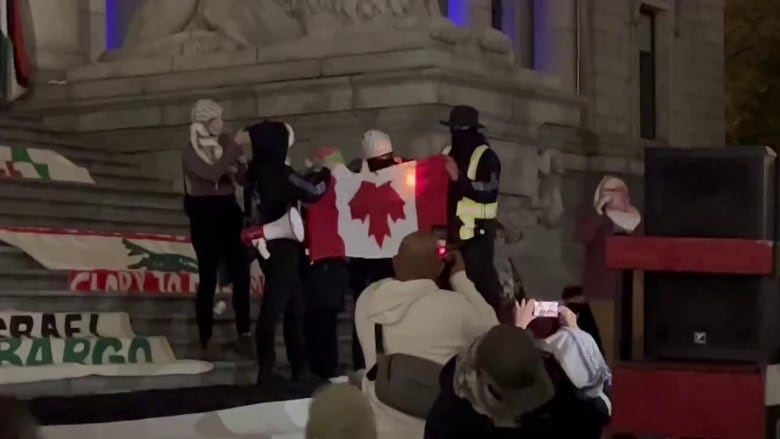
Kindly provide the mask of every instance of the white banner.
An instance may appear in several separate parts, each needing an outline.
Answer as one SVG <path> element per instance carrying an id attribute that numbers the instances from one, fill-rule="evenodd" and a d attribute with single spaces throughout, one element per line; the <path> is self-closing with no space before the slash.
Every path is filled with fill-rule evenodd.
<path id="1" fill-rule="evenodd" d="M 52 270 L 76 270 L 80 271 L 101 270 L 123 271 L 130 270 L 143 270 L 165 272 L 184 272 L 197 273 L 197 260 L 191 242 L 185 237 L 145 234 L 123 234 L 37 228 L 8 228 L 0 228 L 0 240 L 22 250 L 46 268 Z"/>
<path id="2" fill-rule="evenodd" d="M 128 313 L 39 313 L 10 310 L 0 311 L 0 338 L 41 338 L 118 337 L 135 337 Z"/>
<path id="3" fill-rule="evenodd" d="M 151 293 L 170 294 L 195 294 L 199 281 L 197 259 L 190 240 L 184 236 L 145 234 L 126 234 L 41 228 L 0 227 L 0 240 L 23 251 L 44 267 L 51 270 L 69 270 L 69 291 L 91 292 Z M 256 260 L 250 266 L 250 294 L 261 295 L 264 285 L 264 277 Z"/>
<path id="4" fill-rule="evenodd" d="M 63 426 L 49 426 L 42 429 L 44 439 L 106 439 L 134 439 L 143 438 L 166 439 L 226 439 L 230 438 L 295 439 L 303 439 L 305 427 L 307 422 L 310 399 L 265 403 L 218 411 L 196 414 L 110 423 Z"/>
<path id="5" fill-rule="evenodd" d="M 135 336 L 126 313 L 31 313 L 3 309 L 0 313 L 0 385 L 84 377 L 92 375 L 111 376 L 137 376 L 186 375 L 206 373 L 213 369 L 213 365 L 202 361 L 177 360 L 167 340 L 163 337 L 143 337 Z"/>
<path id="6" fill-rule="evenodd" d="M 0 145 L 0 178 L 4 177 L 52 181 L 64 181 L 91 184 L 95 183 L 88 170 L 75 164 L 60 154 L 54 151 L 42 149 Z"/>

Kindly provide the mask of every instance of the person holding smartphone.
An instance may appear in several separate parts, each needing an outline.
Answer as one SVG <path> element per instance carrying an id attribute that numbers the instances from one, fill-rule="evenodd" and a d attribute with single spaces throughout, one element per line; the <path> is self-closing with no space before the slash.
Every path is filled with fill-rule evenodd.
<path id="1" fill-rule="evenodd" d="M 355 319 L 359 341 L 366 358 L 366 365 L 369 371 L 377 364 L 376 326 L 381 326 L 385 355 L 403 354 L 443 365 L 474 338 L 483 334 L 498 323 L 494 309 L 487 303 L 466 275 L 464 259 L 458 250 L 452 250 L 444 258 L 440 253 L 439 242 L 433 234 L 425 232 L 414 232 L 403 239 L 397 255 L 393 259 L 395 277 L 373 283 L 360 296 L 356 304 Z M 423 436 L 425 420 L 404 413 L 379 400 L 370 371 L 363 379 L 362 387 L 375 411 L 380 439 L 389 438 L 419 438 Z M 437 280 L 445 269 L 445 265 L 450 265 L 449 289 L 444 289 L 437 285 Z"/>

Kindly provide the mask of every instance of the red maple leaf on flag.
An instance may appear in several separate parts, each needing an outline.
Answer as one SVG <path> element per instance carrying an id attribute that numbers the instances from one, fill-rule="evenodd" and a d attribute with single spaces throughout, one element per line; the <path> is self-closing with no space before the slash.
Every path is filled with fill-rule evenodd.
<path id="1" fill-rule="evenodd" d="M 374 183 L 363 181 L 349 204 L 352 219 L 363 221 L 368 221 L 368 235 L 374 238 L 381 249 L 386 238 L 391 236 L 389 222 L 406 219 L 404 212 L 405 202 L 392 187 L 390 181 L 377 187 Z"/>

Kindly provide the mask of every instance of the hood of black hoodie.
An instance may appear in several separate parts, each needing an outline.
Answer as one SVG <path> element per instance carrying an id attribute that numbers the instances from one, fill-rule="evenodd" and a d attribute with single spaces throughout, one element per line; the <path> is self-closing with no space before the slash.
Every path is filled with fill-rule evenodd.
<path id="1" fill-rule="evenodd" d="M 284 165 L 287 156 L 290 134 L 285 124 L 281 122 L 271 121 L 264 121 L 246 128 L 250 138 L 252 146 L 252 158 L 260 167 L 273 166 L 279 166 Z"/>

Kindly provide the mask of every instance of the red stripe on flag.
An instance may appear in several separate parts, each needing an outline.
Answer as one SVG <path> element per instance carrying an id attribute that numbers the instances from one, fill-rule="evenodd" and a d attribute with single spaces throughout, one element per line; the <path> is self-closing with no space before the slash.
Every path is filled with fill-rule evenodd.
<path id="1" fill-rule="evenodd" d="M 23 19 L 21 5 L 18 0 L 8 0 L 7 5 L 9 37 L 12 43 L 14 58 L 16 79 L 19 85 L 28 88 L 31 75 L 30 65 L 26 49 L 24 31 Z"/>
<path id="2" fill-rule="evenodd" d="M 418 230 L 431 231 L 433 227 L 447 227 L 447 192 L 449 187 L 450 179 L 446 169 L 446 156 L 435 156 L 424 160 L 418 160 L 416 166 L 415 187 L 416 209 L 418 224 Z"/>
<path id="3" fill-rule="evenodd" d="M 186 243 L 191 242 L 189 238 L 184 236 L 157 234 L 133 233 L 102 232 L 98 231 L 86 231 L 71 229 L 57 229 L 29 227 L 0 227 L 0 230 L 3 230 L 15 233 L 43 234 L 54 235 L 96 236 L 103 237 L 113 237 L 124 238 L 130 240 L 145 240 L 169 242 L 177 242 Z"/>
<path id="4" fill-rule="evenodd" d="M 336 179 L 331 177 L 330 185 L 322 198 L 305 212 L 305 223 L 307 227 L 306 239 L 310 260 L 315 261 L 327 258 L 343 258 L 346 254 L 345 243 L 339 234 L 338 225 L 339 214 L 336 202 Z M 319 239 L 309 239 L 316 235 Z"/>

